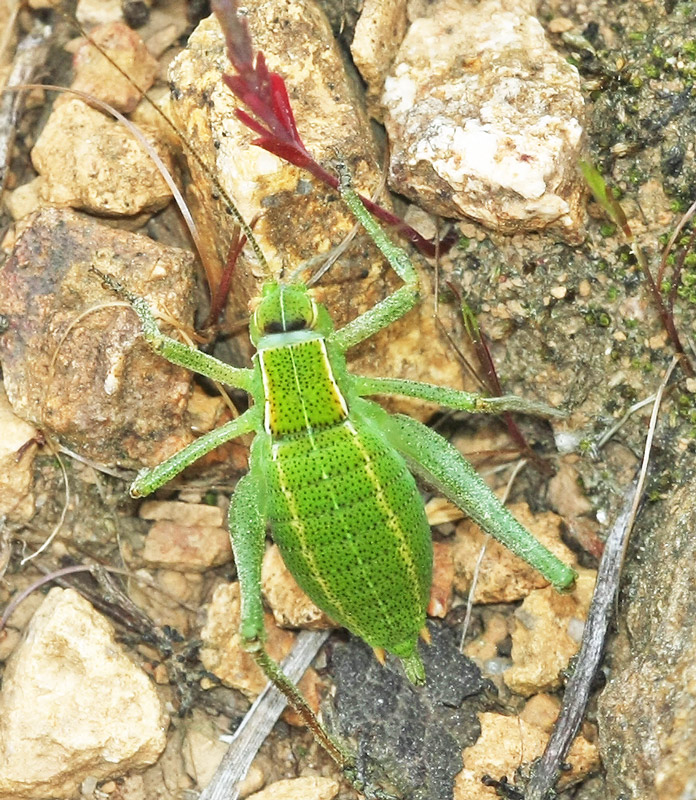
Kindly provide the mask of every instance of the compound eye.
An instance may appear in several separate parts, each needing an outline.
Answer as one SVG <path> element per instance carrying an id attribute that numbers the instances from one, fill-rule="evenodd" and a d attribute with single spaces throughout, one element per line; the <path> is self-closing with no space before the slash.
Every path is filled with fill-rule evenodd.
<path id="1" fill-rule="evenodd" d="M 269 334 L 282 333 L 292 331 L 304 330 L 310 328 L 310 322 L 302 317 L 290 320 L 286 320 L 284 325 L 280 320 L 272 320 L 266 323 L 263 329 L 263 334 Z"/>

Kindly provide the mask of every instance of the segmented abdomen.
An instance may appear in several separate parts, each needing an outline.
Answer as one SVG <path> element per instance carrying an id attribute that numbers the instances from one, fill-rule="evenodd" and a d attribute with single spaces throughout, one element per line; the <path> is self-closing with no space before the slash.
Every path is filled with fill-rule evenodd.
<path id="1" fill-rule="evenodd" d="M 409 655 L 424 623 L 432 570 L 432 550 L 430 531 L 416 485 L 403 460 L 370 424 L 352 416 L 341 423 L 313 434 L 305 433 L 274 443 L 267 478 L 268 513 L 274 538 L 280 547 L 285 563 L 308 596 L 334 619 L 375 647 L 382 647 L 398 655 Z"/>

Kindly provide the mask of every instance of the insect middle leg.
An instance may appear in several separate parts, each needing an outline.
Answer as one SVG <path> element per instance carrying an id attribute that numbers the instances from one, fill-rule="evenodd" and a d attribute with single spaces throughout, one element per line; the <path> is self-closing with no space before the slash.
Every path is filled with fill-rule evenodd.
<path id="1" fill-rule="evenodd" d="M 143 336 L 153 350 L 172 363 L 229 386 L 242 389 L 248 392 L 252 391 L 254 371 L 250 369 L 233 367 L 197 349 L 193 348 L 166 335 L 161 332 L 149 303 L 143 298 L 132 293 L 112 276 L 104 273 L 92 265 L 91 271 L 97 275 L 107 287 L 126 300 L 140 319 Z"/>

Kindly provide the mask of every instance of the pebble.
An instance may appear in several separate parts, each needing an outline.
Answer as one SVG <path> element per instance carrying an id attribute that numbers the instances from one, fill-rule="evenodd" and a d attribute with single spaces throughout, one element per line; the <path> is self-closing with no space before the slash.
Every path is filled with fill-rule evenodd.
<path id="1" fill-rule="evenodd" d="M 540 728 L 530 724 L 521 717 L 485 712 L 479 714 L 481 734 L 475 745 L 463 751 L 463 769 L 455 779 L 453 800 L 495 800 L 498 796 L 495 789 L 481 784 L 481 778 L 486 774 L 500 780 L 504 775 L 513 784 L 517 772 L 523 764 L 528 764 L 542 755 L 548 740 L 548 734 Z M 579 735 L 573 743 L 565 760 L 570 764 L 571 770 L 562 773 L 559 784 L 562 789 L 577 782 L 599 767 L 599 756 L 597 746 Z"/>
<path id="2" fill-rule="evenodd" d="M 3 434 L 0 438 L 0 515 L 14 522 L 28 522 L 34 514 L 35 506 L 33 489 L 34 461 L 38 446 L 35 440 L 38 435 L 36 428 L 18 417 L 13 411 L 1 382 L 0 384 L 0 430 Z M 2 555 L 0 550 L 0 574 L 2 574 Z"/>
<path id="3" fill-rule="evenodd" d="M 277 781 L 264 788 L 264 789 L 249 796 L 248 800 L 332 800 L 338 793 L 340 786 L 336 780 L 317 776 L 310 776 Z"/>
<path id="4" fill-rule="evenodd" d="M 264 555 L 262 570 L 262 592 L 273 614 L 276 624 L 281 627 L 319 629 L 337 627 L 328 616 L 312 602 L 299 586 L 285 565 L 277 545 L 272 545 Z"/>
<path id="5" fill-rule="evenodd" d="M 70 87 L 101 99 L 126 115 L 134 110 L 142 98 L 142 94 L 150 89 L 157 73 L 158 63 L 150 54 L 140 36 L 123 22 L 113 22 L 98 26 L 90 32 L 91 39 L 130 77 L 128 81 L 99 51 L 91 41 L 84 40 L 75 54 L 73 61 L 75 77 Z"/>
<path id="6" fill-rule="evenodd" d="M 123 125 L 91 107 L 79 99 L 71 98 L 56 104 L 31 153 L 33 165 L 43 180 L 39 187 L 41 200 L 51 205 L 61 207 L 69 206 L 99 215 L 135 217 L 143 212 L 152 213 L 165 207 L 171 199 L 171 192 L 149 154 Z M 155 145 L 156 139 L 147 129 L 141 128 L 143 135 L 151 140 L 157 153 L 171 172 L 172 162 L 167 152 Z"/>
<path id="7" fill-rule="evenodd" d="M 578 624 L 585 620 L 594 588 L 596 571 L 576 567 L 579 574 L 574 591 L 569 594 L 560 594 L 551 587 L 535 590 L 528 595 L 515 613 L 516 625 L 512 633 L 512 667 L 504 673 L 504 681 L 511 691 L 527 697 L 540 691 L 552 691 L 561 687 L 562 674 L 579 648 Z"/>
<path id="8" fill-rule="evenodd" d="M 168 720 L 151 682 L 116 643 L 112 625 L 75 591 L 53 588 L 31 621 L 25 637 L 7 663 L 0 697 L 0 800 L 41 797 L 70 798 L 86 779 L 105 780 L 153 764 L 165 748 Z"/>
<path id="9" fill-rule="evenodd" d="M 200 657 L 205 668 L 216 675 L 225 685 L 237 689 L 252 698 L 258 695 L 266 685 L 267 679 L 256 664 L 252 656 L 243 649 L 239 633 L 240 607 L 240 592 L 239 583 L 226 583 L 217 587 L 207 610 L 207 621 L 201 632 L 203 644 Z M 290 652 L 294 638 L 293 634 L 277 627 L 271 614 L 265 613 L 264 618 L 267 635 L 266 648 L 271 656 L 277 661 L 282 661 Z"/>

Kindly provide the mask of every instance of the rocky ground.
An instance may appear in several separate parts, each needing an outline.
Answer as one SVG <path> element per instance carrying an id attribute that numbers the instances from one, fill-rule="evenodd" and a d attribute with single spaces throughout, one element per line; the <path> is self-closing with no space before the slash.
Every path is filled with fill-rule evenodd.
<path id="1" fill-rule="evenodd" d="M 356 350 L 350 369 L 479 390 L 485 376 L 456 298 L 462 296 L 485 335 L 503 390 L 568 411 L 563 421 L 515 417 L 518 428 L 409 401 L 397 407 L 433 424 L 462 450 L 500 493 L 510 488 L 512 513 L 580 574 L 575 592 L 561 596 L 505 549 L 489 541 L 456 507 L 425 493 L 436 545 L 426 688 L 415 690 L 391 660 L 383 668 L 359 641 L 335 632 L 300 684 L 336 734 L 357 747 L 365 774 L 410 798 L 494 798 L 483 776 L 524 784 L 531 763 L 544 750 L 582 634 L 602 543 L 639 466 L 654 394 L 676 351 L 630 242 L 588 193 L 576 163 L 585 158 L 604 174 L 649 265 L 684 350 L 661 410 L 643 507 L 631 539 L 611 638 L 586 718 L 558 787 L 566 798 L 676 798 L 694 791 L 694 681 L 692 499 L 696 379 L 693 374 L 694 270 L 689 220 L 661 272 L 660 253 L 694 199 L 694 10 L 692 2 L 485 2 L 323 3 L 248 2 L 253 42 L 287 81 L 299 131 L 312 155 L 326 164 L 339 152 L 351 163 L 358 187 L 391 206 L 426 237 L 456 233 L 456 245 L 437 259 L 415 255 L 425 298 L 417 310 Z M 156 305 L 168 332 L 204 345 L 210 286 L 217 287 L 234 234 L 223 191 L 235 198 L 269 261 L 268 273 L 249 255 L 238 264 L 216 354 L 244 366 L 251 352 L 244 328 L 249 303 L 269 275 L 310 275 L 347 235 L 353 238 L 317 283 L 317 294 L 340 326 L 399 285 L 390 270 L 329 189 L 250 144 L 251 134 L 233 118 L 236 103 L 222 82 L 223 43 L 211 21 L 192 34 L 181 0 L 165 0 L 126 27 L 120 6 L 80 2 L 77 15 L 132 79 L 150 90 L 201 160 L 191 157 L 171 129 L 111 67 L 82 44 L 70 20 L 38 8 L 21 12 L 13 28 L 9 0 L 0 7 L 8 22 L 0 70 L 3 81 L 18 62 L 16 44 L 34 25 L 51 24 L 50 46 L 38 72 L 109 103 L 132 119 L 184 185 L 202 243 L 197 259 L 161 175 L 126 128 L 78 96 L 31 90 L 19 119 L 3 197 L 0 355 L 5 392 L 0 397 L 0 606 L 8 607 L 26 591 L 0 635 L 0 798 L 189 798 L 209 784 L 234 731 L 265 681 L 238 641 L 239 590 L 224 521 L 229 494 L 246 467 L 248 440 L 226 444 L 145 503 L 128 497 L 134 470 L 155 464 L 245 408 L 244 393 L 225 394 L 150 354 L 132 312 L 88 270 L 108 271 Z M 295 716 L 286 712 L 252 764 L 240 796 L 324 798 L 356 796 Z M 324 629 L 332 624 L 299 590 L 271 545 L 262 576 L 270 651 L 279 660 L 293 649 L 297 628 Z M 474 607 L 463 632 L 471 583 Z"/>

